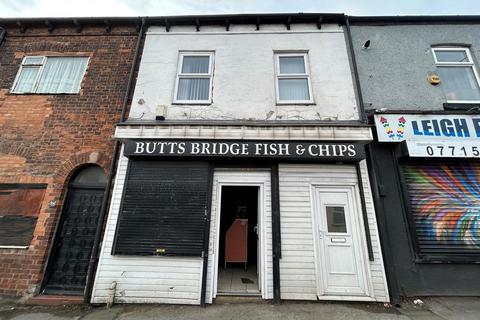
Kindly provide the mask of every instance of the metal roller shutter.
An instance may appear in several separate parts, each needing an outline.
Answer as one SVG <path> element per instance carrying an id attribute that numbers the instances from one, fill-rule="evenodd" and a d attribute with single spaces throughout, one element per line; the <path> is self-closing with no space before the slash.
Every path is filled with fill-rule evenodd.
<path id="1" fill-rule="evenodd" d="M 128 173 L 115 238 L 112 254 L 139 255 L 169 255 L 202 256 L 204 234 L 209 186 L 209 167 L 207 163 L 195 162 L 140 161 L 132 159 Z"/>
<path id="2" fill-rule="evenodd" d="M 480 254 L 480 163 L 473 162 L 450 162 L 444 163 L 434 162 L 418 164 L 403 164 L 403 170 L 410 201 L 410 213 L 415 229 L 417 244 L 421 254 L 428 256 L 474 256 L 478 258 Z"/>

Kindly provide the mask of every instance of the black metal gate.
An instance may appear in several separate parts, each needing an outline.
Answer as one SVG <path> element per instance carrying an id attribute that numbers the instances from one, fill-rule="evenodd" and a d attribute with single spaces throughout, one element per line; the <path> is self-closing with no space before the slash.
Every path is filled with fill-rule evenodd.
<path id="1" fill-rule="evenodd" d="M 50 294 L 83 295 L 86 282 L 87 271 L 94 240 L 97 225 L 105 190 L 103 183 L 74 183 L 70 184 L 59 227 L 55 239 L 50 261 L 44 281 L 43 293 Z"/>

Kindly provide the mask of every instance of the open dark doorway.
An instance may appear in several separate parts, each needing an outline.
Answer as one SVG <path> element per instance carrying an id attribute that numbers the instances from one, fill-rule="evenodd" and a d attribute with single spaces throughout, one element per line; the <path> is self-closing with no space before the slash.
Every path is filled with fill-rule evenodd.
<path id="1" fill-rule="evenodd" d="M 258 271 L 258 253 L 259 249 L 258 224 L 259 205 L 258 201 L 259 195 L 259 187 L 253 186 L 223 186 L 221 195 L 219 257 L 218 276 L 218 294 L 243 295 L 260 295 Z"/>

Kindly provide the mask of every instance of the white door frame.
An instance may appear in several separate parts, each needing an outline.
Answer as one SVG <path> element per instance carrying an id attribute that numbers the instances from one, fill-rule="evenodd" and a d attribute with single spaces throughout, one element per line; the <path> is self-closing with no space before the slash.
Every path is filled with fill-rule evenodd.
<path id="1" fill-rule="evenodd" d="M 317 299 L 322 300 L 375 301 L 373 297 L 373 285 L 371 277 L 371 272 L 368 257 L 364 222 L 362 215 L 362 209 L 359 194 L 358 184 L 353 183 L 349 184 L 321 183 L 312 183 L 310 186 L 310 196 L 312 212 L 312 224 L 314 239 L 314 251 L 317 291 Z M 319 210 L 315 193 L 316 188 L 326 192 L 350 192 L 353 198 L 351 218 L 353 223 L 352 234 L 356 233 L 356 241 L 355 245 L 359 246 L 358 251 L 360 253 L 361 264 L 363 268 L 363 275 L 365 286 L 365 296 L 343 295 L 334 296 L 330 295 L 324 295 L 324 286 L 322 274 L 322 268 L 320 260 L 322 257 L 319 256 L 321 251 L 319 247 L 318 221 L 317 214 Z"/>
<path id="2" fill-rule="evenodd" d="M 212 284 L 212 298 L 216 298 L 218 286 L 218 269 L 220 232 L 221 208 L 221 203 L 222 187 L 227 186 L 253 186 L 259 188 L 258 195 L 258 205 L 257 220 L 258 226 L 260 247 L 261 251 L 257 253 L 257 259 L 260 259 L 260 270 L 257 270 L 261 287 L 261 295 L 263 299 L 266 299 L 267 289 L 267 274 L 266 270 L 267 252 L 265 245 L 266 241 L 266 231 L 267 227 L 265 221 L 265 206 L 271 205 L 265 203 L 265 184 L 269 182 L 256 176 L 248 177 L 249 171 L 235 170 L 237 169 L 219 170 L 215 169 L 214 173 L 214 183 L 216 183 L 216 208 L 214 208 L 216 211 L 215 222 L 216 230 L 214 238 L 214 250 Z M 239 181 L 238 176 L 239 171 L 245 175 L 243 181 Z M 219 171 L 219 176 L 218 179 L 215 175 Z M 227 176 L 232 172 L 232 177 Z"/>

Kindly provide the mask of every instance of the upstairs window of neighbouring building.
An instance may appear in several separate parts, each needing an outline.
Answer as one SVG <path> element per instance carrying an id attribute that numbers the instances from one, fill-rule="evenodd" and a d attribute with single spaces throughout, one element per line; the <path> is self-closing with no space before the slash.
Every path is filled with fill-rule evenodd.
<path id="1" fill-rule="evenodd" d="M 275 55 L 276 87 L 277 103 L 293 104 L 302 103 L 313 103 L 311 87 L 307 53 L 278 53 Z"/>
<path id="2" fill-rule="evenodd" d="M 476 102 L 480 101 L 480 94 L 479 77 L 470 53 L 469 48 L 434 48 L 433 51 L 435 61 L 441 81 L 441 86 L 448 102 Z"/>
<path id="3" fill-rule="evenodd" d="M 211 52 L 181 52 L 179 58 L 178 71 L 177 73 L 174 103 L 203 104 L 212 102 L 212 85 L 214 58 L 214 54 Z"/>
<path id="4" fill-rule="evenodd" d="M 26 56 L 23 60 L 19 71 L 14 82 L 12 89 L 12 93 L 41 93 L 60 94 L 65 93 L 70 94 L 79 92 L 81 83 L 85 73 L 88 61 L 88 57 L 80 57 Z"/>

